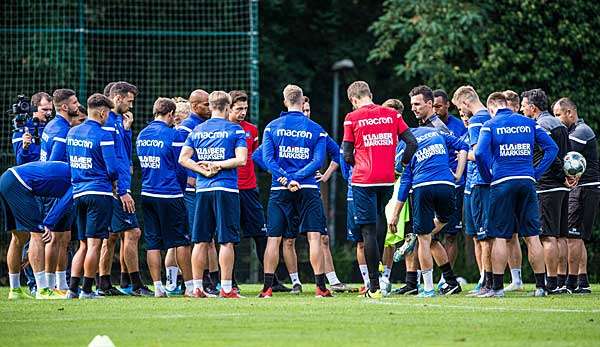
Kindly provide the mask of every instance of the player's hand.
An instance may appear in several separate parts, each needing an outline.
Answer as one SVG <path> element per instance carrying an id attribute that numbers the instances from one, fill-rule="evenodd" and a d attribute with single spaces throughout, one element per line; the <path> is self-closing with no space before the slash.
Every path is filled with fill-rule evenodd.
<path id="1" fill-rule="evenodd" d="M 317 170 L 315 176 L 315 178 L 317 182 L 321 182 L 324 176 L 319 170 Z"/>
<path id="2" fill-rule="evenodd" d="M 187 177 L 187 185 L 191 187 L 195 187 L 196 183 L 196 178 L 194 177 Z"/>
<path id="3" fill-rule="evenodd" d="M 51 230 L 47 227 L 45 225 L 44 229 L 44 233 L 42 235 L 42 241 L 45 243 L 50 243 L 52 240 L 52 235 Z"/>
<path id="4" fill-rule="evenodd" d="M 287 188 L 287 182 L 288 184 L 287 180 L 288 181 L 286 177 L 282 176 L 281 178 L 280 176 L 277 180 L 282 186 L 286 186 Z"/>
<path id="5" fill-rule="evenodd" d="M 579 179 L 581 177 L 575 176 L 566 176 L 565 181 L 565 186 L 572 188 L 578 185 Z"/>
<path id="6" fill-rule="evenodd" d="M 123 126 L 125 130 L 130 130 L 133 122 L 133 116 L 132 112 L 128 111 L 122 115 L 123 117 Z"/>
<path id="7" fill-rule="evenodd" d="M 297 181 L 293 180 L 291 180 L 288 185 L 287 187 L 291 192 L 295 192 L 299 190 L 300 189 L 300 185 Z"/>
<path id="8" fill-rule="evenodd" d="M 24 149 L 28 149 L 32 142 L 32 135 L 26 130 L 23 134 L 22 139 L 23 143 L 23 147 Z"/>
<path id="9" fill-rule="evenodd" d="M 453 175 L 455 179 L 455 182 L 459 182 L 461 180 L 462 176 L 463 175 L 457 175 L 455 171 L 453 174 Z"/>
<path id="10" fill-rule="evenodd" d="M 121 196 L 120 197 L 124 211 L 128 213 L 134 213 L 135 211 L 135 203 L 133 199 L 129 193 L 128 193 Z"/>
<path id="11" fill-rule="evenodd" d="M 388 221 L 388 229 L 390 233 L 395 234 L 397 233 L 397 227 L 398 221 L 399 219 L 397 215 L 396 215 L 392 217 L 390 221 Z"/>

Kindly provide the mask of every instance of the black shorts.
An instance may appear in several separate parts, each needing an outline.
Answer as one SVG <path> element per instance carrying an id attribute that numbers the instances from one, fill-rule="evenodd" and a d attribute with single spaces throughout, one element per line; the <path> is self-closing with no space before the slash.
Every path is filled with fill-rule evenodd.
<path id="1" fill-rule="evenodd" d="M 142 208 L 145 228 L 144 235 L 147 250 L 166 250 L 171 248 L 190 245 L 190 240 L 187 225 L 187 213 L 184 198 L 159 198 L 142 195 Z"/>
<path id="2" fill-rule="evenodd" d="M 585 241 L 590 241 L 594 223 L 597 213 L 600 200 L 600 189 L 596 186 L 580 186 L 572 189 L 569 195 L 568 202 L 568 231 L 566 237 L 577 239 L 581 239 Z"/>
<path id="3" fill-rule="evenodd" d="M 557 190 L 547 191 L 538 193 L 538 203 L 540 212 L 541 224 L 541 230 L 540 237 L 559 237 L 562 235 L 566 235 L 568 227 L 568 204 L 569 190 L 567 189 L 557 188 Z"/>
<path id="4" fill-rule="evenodd" d="M 239 190 L 240 208 L 240 225 L 242 232 L 242 236 L 246 238 L 253 237 L 262 237 L 266 236 L 266 227 L 263 207 L 259 199 L 259 193 L 257 189 Z"/>

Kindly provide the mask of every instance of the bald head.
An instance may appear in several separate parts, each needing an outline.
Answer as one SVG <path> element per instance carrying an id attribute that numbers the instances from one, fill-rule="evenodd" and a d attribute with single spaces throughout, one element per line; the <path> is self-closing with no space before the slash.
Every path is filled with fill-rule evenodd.
<path id="1" fill-rule="evenodd" d="M 209 108 L 209 102 L 208 100 L 209 94 L 205 91 L 201 89 L 197 89 L 192 92 L 189 97 L 189 101 L 192 112 L 193 112 L 204 118 L 209 118 L 211 114 Z"/>

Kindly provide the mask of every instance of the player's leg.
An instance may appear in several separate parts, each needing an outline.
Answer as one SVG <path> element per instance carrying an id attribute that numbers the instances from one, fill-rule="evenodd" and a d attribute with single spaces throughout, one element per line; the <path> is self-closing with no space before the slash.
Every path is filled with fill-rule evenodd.
<path id="1" fill-rule="evenodd" d="M 169 248 L 166 253 L 164 263 L 165 270 L 166 274 L 166 278 L 165 287 L 167 291 L 174 291 L 177 286 L 177 279 L 179 272 L 179 268 L 177 264 L 177 259 L 176 248 Z"/>
<path id="2" fill-rule="evenodd" d="M 235 251 L 234 246 L 240 243 L 240 202 L 238 193 L 222 191 L 209 192 L 214 194 L 214 212 L 216 224 L 216 241 L 219 245 L 219 262 L 220 268 L 221 290 L 219 294 L 220 298 L 241 298 L 237 289 L 233 287 L 233 271 L 235 260 Z"/>
<path id="3" fill-rule="evenodd" d="M 87 239 L 83 239 L 79 241 L 79 246 L 72 260 L 71 267 L 71 275 L 69 285 L 69 291 L 67 295 L 68 297 L 73 299 L 78 298 L 80 290 L 81 279 L 83 275 L 83 267 L 87 250 Z"/>
<path id="4" fill-rule="evenodd" d="M 557 287 L 560 289 L 561 293 L 564 293 L 567 275 L 567 239 L 564 237 L 559 237 L 557 240 L 558 255 L 557 270 Z M 566 227 L 564 230 L 566 231 Z"/>
<path id="5" fill-rule="evenodd" d="M 476 234 L 481 250 L 481 261 L 484 273 L 484 284 L 479 294 L 484 294 L 492 289 L 493 276 L 492 261 L 491 257 L 492 249 L 492 241 L 487 236 L 487 227 L 489 204 L 489 193 L 490 189 L 489 186 L 483 185 L 475 185 L 472 190 L 471 199 L 471 211 L 473 218 Z"/>
<path id="6" fill-rule="evenodd" d="M 60 245 L 62 242 L 62 238 L 63 232 L 52 231 L 52 238 L 49 242 L 45 244 L 44 255 L 44 270 L 46 274 L 47 283 L 50 290 L 54 290 L 56 287 L 56 273 L 55 273 L 58 261 Z"/>
<path id="7" fill-rule="evenodd" d="M 193 296 L 197 298 L 216 297 L 216 295 L 206 292 L 203 281 L 204 277 L 204 270 L 208 268 L 208 254 L 211 243 L 213 239 L 213 235 L 216 228 L 215 212 L 213 208 L 214 200 L 214 192 L 200 192 L 195 195 L 196 202 L 194 206 L 194 220 L 191 232 L 191 239 L 193 246 L 191 256 L 191 263 L 193 282 Z"/>
<path id="8" fill-rule="evenodd" d="M 102 241 L 101 250 L 99 261 L 99 276 L 100 283 L 98 283 L 98 291 L 99 295 L 107 296 L 114 295 L 120 295 L 120 292 L 113 287 L 111 281 L 111 272 L 116 242 L 120 237 L 119 233 L 115 233 L 111 232 L 107 238 Z M 88 253 L 89 251 L 89 242 L 88 244 Z"/>
<path id="9" fill-rule="evenodd" d="M 335 269 L 329 241 L 330 240 L 329 235 L 321 234 L 321 248 L 323 255 L 323 265 L 327 280 L 329 282 L 331 289 L 335 292 L 345 292 L 353 290 L 338 279 Z"/>
<path id="10" fill-rule="evenodd" d="M 540 239 L 543 249 L 543 256 L 546 269 L 546 274 L 547 288 L 548 292 L 554 294 L 558 294 L 557 289 L 557 278 L 558 256 L 558 251 L 557 238 L 549 236 L 545 236 Z"/>
<path id="11" fill-rule="evenodd" d="M 583 187 L 575 187 L 570 191 L 568 201 L 568 220 L 567 243 L 567 251 L 568 273 L 566 284 L 566 291 L 570 293 L 574 292 L 577 287 L 580 260 L 581 261 L 583 245 L 582 235 L 583 231 L 583 211 L 585 202 L 582 201 L 583 195 L 582 196 Z"/>
<path id="12" fill-rule="evenodd" d="M 368 269 L 366 262 L 364 251 L 364 242 L 360 241 L 361 242 L 356 242 L 356 256 L 359 269 L 363 282 L 363 286 L 359 290 L 360 294 L 364 294 L 369 287 L 370 283 Z"/>
<path id="13" fill-rule="evenodd" d="M 587 294 L 591 293 L 591 287 L 588 280 L 587 271 L 587 263 L 588 259 L 586 246 L 584 241 L 581 244 L 581 255 L 578 270 L 578 284 L 575 293 L 580 294 Z"/>
<path id="14" fill-rule="evenodd" d="M 588 280 L 587 271 L 588 253 L 587 255 L 586 243 L 590 241 L 600 201 L 600 189 L 597 187 L 585 186 L 583 190 L 581 200 L 586 202 L 583 207 L 582 235 L 581 233 L 582 242 L 580 243 L 581 247 L 581 254 L 578 269 L 578 284 L 575 293 L 580 294 L 587 294 L 591 293 L 591 287 Z"/>
<path id="15" fill-rule="evenodd" d="M 383 278 L 389 283 L 390 281 L 391 273 L 393 265 L 393 257 L 395 250 L 395 245 L 392 245 L 388 246 L 384 246 L 382 254 L 382 259 L 383 269 L 382 278 Z"/>
<path id="16" fill-rule="evenodd" d="M 504 273 L 508 259 L 508 251 L 507 242 L 511 239 L 515 229 L 516 218 L 517 216 L 514 211 L 515 207 L 515 201 L 520 197 L 515 193 L 515 189 L 511 182 L 502 182 L 489 188 L 489 208 L 487 218 L 487 228 L 485 231 L 485 236 L 490 239 L 482 243 L 482 263 L 485 269 L 486 265 L 486 261 L 491 261 L 492 279 L 492 289 L 481 293 L 478 297 L 495 297 L 504 295 L 504 288 L 503 279 Z M 486 260 L 486 246 L 491 246 L 491 259 Z M 535 208 L 537 211 L 537 204 Z"/>
<path id="17" fill-rule="evenodd" d="M 147 262 L 151 278 L 154 285 L 154 297 L 167 297 L 166 291 L 162 284 L 161 275 L 161 251 L 164 247 L 163 232 L 163 226 L 160 214 L 160 211 L 167 211 L 167 213 L 173 213 L 169 210 L 169 206 L 161 203 L 162 199 L 145 196 L 142 196 L 142 209 L 145 228 L 144 239 L 147 251 Z"/>
<path id="18" fill-rule="evenodd" d="M 323 256 L 321 236 L 320 231 L 308 231 L 306 233 L 309 246 L 309 252 L 310 262 L 314 272 L 317 289 L 317 293 L 316 296 L 331 296 L 325 285 L 325 273 L 323 261 Z"/>
<path id="19" fill-rule="evenodd" d="M 120 282 L 119 287 L 120 291 L 128 295 L 132 295 L 132 290 L 131 279 L 127 267 L 125 259 L 124 242 L 124 233 L 120 232 L 119 235 L 119 254 L 120 276 Z"/>
<path id="20" fill-rule="evenodd" d="M 10 235 L 12 235 L 7 254 L 7 263 L 9 275 L 9 282 L 10 286 L 9 299 L 31 299 L 32 297 L 26 294 L 21 288 L 20 277 L 22 254 L 23 248 L 29 239 L 30 237 L 29 232 L 18 232 L 13 230 Z"/>
<path id="21" fill-rule="evenodd" d="M 125 230 L 123 234 L 123 244 L 122 251 L 124 251 L 124 258 L 128 273 L 131 280 L 133 295 L 140 296 L 152 296 L 155 294 L 145 286 L 142 280 L 139 268 L 138 246 L 141 235 L 141 230 L 137 227 L 131 229 Z"/>
<path id="22" fill-rule="evenodd" d="M 60 245 L 59 246 L 59 250 L 57 264 L 55 271 L 56 271 L 56 286 L 58 290 L 65 293 L 68 289 L 67 278 L 66 279 L 69 254 L 69 247 L 72 237 L 72 230 L 65 230 L 63 233 Z M 69 218 L 69 222 L 72 222 L 71 218 Z"/>
<path id="23" fill-rule="evenodd" d="M 210 290 L 215 291 L 220 290 L 221 284 L 220 285 L 219 269 L 218 254 L 216 245 L 214 241 L 211 241 L 208 246 L 207 254 L 208 260 L 207 267 L 205 268 L 209 271 L 209 275 L 211 282 Z"/>
<path id="24" fill-rule="evenodd" d="M 508 243 L 508 249 L 509 255 L 508 262 L 508 266 L 511 273 L 511 284 L 505 288 L 505 291 L 519 291 L 523 289 L 523 284 L 522 280 L 521 275 L 522 253 L 518 233 L 513 233 L 513 237 L 511 239 Z"/>
<path id="25" fill-rule="evenodd" d="M 267 219 L 267 243 L 264 255 L 264 265 L 263 263 L 264 272 L 263 287 L 258 297 L 263 298 L 268 298 L 272 297 L 272 289 L 275 273 L 279 260 L 279 251 L 282 238 L 288 229 L 292 227 L 290 217 L 293 216 L 294 209 L 291 203 L 291 192 L 282 190 L 272 190 L 269 197 Z M 293 274 L 297 274 L 297 269 L 292 267 L 290 245 L 293 249 L 293 242 L 286 241 L 284 248 L 284 259 L 293 282 L 295 278 Z M 291 264 L 286 264 L 289 260 Z"/>

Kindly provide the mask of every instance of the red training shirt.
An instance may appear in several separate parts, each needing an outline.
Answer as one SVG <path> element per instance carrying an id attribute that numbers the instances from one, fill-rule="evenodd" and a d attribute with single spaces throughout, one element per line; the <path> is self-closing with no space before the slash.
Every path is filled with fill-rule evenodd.
<path id="1" fill-rule="evenodd" d="M 245 132 L 248 154 L 246 165 L 238 167 L 238 186 L 240 190 L 253 189 L 257 187 L 256 174 L 255 176 L 254 164 L 252 157 L 253 152 L 257 149 L 259 144 L 258 137 L 258 128 L 254 125 L 246 121 L 241 121 L 239 124 Z"/>
<path id="2" fill-rule="evenodd" d="M 352 185 L 361 186 L 386 186 L 394 184 L 395 178 L 394 165 L 398 136 L 409 128 L 396 110 L 374 104 L 364 106 L 346 115 L 344 125 L 344 136 L 343 141 L 354 143 L 354 153 L 355 163 L 352 176 Z"/>

